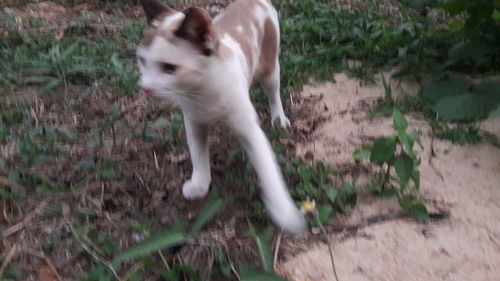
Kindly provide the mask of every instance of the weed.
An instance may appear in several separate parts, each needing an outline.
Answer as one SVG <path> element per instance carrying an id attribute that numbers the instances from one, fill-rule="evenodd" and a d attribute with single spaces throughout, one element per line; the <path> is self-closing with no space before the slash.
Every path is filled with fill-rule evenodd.
<path id="1" fill-rule="evenodd" d="M 425 221 L 429 219 L 427 211 L 423 203 L 418 199 L 417 194 L 420 184 L 420 174 L 418 170 L 420 159 L 414 149 L 415 142 L 420 143 L 418 135 L 412 131 L 407 132 L 408 123 L 399 110 L 394 109 L 392 114 L 393 122 L 393 128 L 397 133 L 392 136 L 378 138 L 374 141 L 373 145 L 364 147 L 356 151 L 353 155 L 354 160 L 359 161 L 368 157 L 371 163 L 379 167 L 380 171 L 376 177 L 372 184 L 372 190 L 384 197 L 391 196 L 396 196 L 400 204 L 404 209 L 409 210 L 410 214 L 416 219 Z"/>
<path id="2" fill-rule="evenodd" d="M 447 75 L 441 79 L 425 83 L 422 88 L 421 98 L 431 109 L 435 114 L 437 120 L 446 121 L 455 121 L 468 122 L 481 120 L 487 118 L 491 112 L 497 109 L 500 104 L 500 94 L 498 90 L 500 87 L 500 83 L 495 81 L 487 81 L 476 84 L 463 77 Z"/>
<path id="3" fill-rule="evenodd" d="M 462 145 L 463 144 L 474 144 L 480 142 L 483 138 L 480 133 L 477 127 L 472 125 L 466 124 L 457 124 L 457 126 L 451 127 L 445 124 L 439 125 L 439 123 L 433 127 L 434 133 L 438 138 L 450 140 L 453 143 Z"/>

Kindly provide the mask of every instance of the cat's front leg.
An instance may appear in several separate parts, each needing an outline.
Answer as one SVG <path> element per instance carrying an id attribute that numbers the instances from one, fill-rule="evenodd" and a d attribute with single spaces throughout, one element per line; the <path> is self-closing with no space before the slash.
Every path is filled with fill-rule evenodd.
<path id="1" fill-rule="evenodd" d="M 208 137 L 208 126 L 192 120 L 188 117 L 185 116 L 184 121 L 193 170 L 191 178 L 184 183 L 182 190 L 184 197 L 188 199 L 195 199 L 204 197 L 208 192 L 211 179 L 210 172 L 209 150 Z"/>

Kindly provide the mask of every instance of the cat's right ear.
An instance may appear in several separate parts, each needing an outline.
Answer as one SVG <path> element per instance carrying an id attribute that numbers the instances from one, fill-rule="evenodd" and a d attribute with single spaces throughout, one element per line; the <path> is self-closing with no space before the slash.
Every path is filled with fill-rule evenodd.
<path id="1" fill-rule="evenodd" d="M 161 16 L 163 15 L 170 14 L 175 12 L 175 10 L 155 0 L 140 0 L 140 2 L 142 6 L 145 13 L 148 25 L 153 25 L 153 22 Z"/>

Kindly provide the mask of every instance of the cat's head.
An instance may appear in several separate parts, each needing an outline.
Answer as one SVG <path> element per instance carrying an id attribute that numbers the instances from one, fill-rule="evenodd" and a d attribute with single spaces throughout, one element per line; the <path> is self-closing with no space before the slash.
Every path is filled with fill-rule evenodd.
<path id="1" fill-rule="evenodd" d="M 154 0 L 141 0 L 149 27 L 144 33 L 144 38 L 137 51 L 137 56 L 140 73 L 139 86 L 145 94 L 170 100 L 175 97 L 177 93 L 194 94 L 202 87 L 205 82 L 207 70 L 212 60 L 217 40 L 210 16 L 200 8 L 190 8 L 183 12 L 176 11 Z"/>

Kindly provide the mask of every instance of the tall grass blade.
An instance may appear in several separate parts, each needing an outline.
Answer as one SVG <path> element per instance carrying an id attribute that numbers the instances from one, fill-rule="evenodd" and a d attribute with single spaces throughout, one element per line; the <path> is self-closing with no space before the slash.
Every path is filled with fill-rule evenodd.
<path id="1" fill-rule="evenodd" d="M 212 219 L 215 215 L 227 202 L 227 201 L 220 197 L 218 191 L 214 188 L 209 197 L 192 226 L 188 236 L 192 238 L 201 230 L 206 223 Z"/>
<path id="2" fill-rule="evenodd" d="M 249 221 L 249 230 L 247 233 L 248 236 L 252 237 L 255 241 L 259 254 L 262 264 L 264 271 L 269 272 L 273 272 L 273 257 L 271 249 L 271 243 L 273 232 L 273 228 L 271 227 L 266 228 L 266 230 L 260 234 L 257 233 L 253 225 Z"/>
<path id="3" fill-rule="evenodd" d="M 185 232 L 185 222 L 179 221 L 173 224 L 169 227 L 160 231 L 159 231 L 143 241 L 127 249 L 123 252 L 119 254 L 114 258 L 112 262 L 115 266 L 120 264 L 122 261 L 132 259 L 139 257 L 145 256 L 153 252 L 169 247 L 175 246 L 186 242 L 188 238 Z"/>

